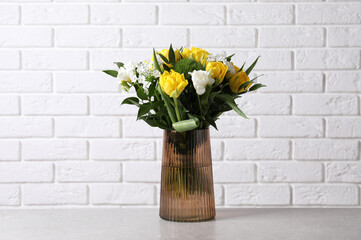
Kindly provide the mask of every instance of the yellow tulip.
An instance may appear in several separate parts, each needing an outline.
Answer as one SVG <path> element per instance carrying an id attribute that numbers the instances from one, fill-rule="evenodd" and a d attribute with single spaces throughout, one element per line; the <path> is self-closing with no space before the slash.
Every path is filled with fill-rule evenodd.
<path id="1" fill-rule="evenodd" d="M 231 77 L 229 81 L 229 85 L 233 93 L 239 93 L 249 88 L 252 84 L 251 82 L 246 88 L 239 89 L 240 86 L 244 83 L 250 80 L 246 73 L 242 71 L 238 72 Z"/>
<path id="2" fill-rule="evenodd" d="M 174 70 L 169 71 L 171 72 L 165 71 L 163 73 L 160 77 L 159 83 L 163 91 L 164 92 L 171 97 L 178 98 L 188 84 L 188 81 L 185 79 L 184 74 L 179 74 L 179 73 L 174 71 Z"/>
<path id="3" fill-rule="evenodd" d="M 207 59 L 209 54 L 206 50 L 199 48 L 192 47 L 191 49 L 185 47 L 182 54 L 183 58 L 189 58 L 192 54 L 192 56 L 195 60 L 199 62 L 199 61 L 203 64 L 206 59 Z"/>
<path id="4" fill-rule="evenodd" d="M 219 79 L 219 83 L 221 83 L 223 80 L 227 72 L 228 68 L 228 66 L 227 66 L 221 62 L 208 62 L 206 66 L 206 71 L 212 72 L 211 73 L 211 77 Z"/>

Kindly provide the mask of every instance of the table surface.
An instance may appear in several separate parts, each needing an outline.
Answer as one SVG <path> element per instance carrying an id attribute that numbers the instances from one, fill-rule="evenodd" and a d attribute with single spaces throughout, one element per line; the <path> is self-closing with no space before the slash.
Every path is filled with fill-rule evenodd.
<path id="1" fill-rule="evenodd" d="M 118 240 L 122 239 L 126 240 L 139 239 L 154 240 L 158 239 L 209 240 L 217 239 L 226 240 L 273 240 L 314 240 L 361 240 L 361 209 L 306 209 L 302 208 L 292 209 L 273 209 L 267 208 L 259 209 L 217 209 L 216 220 L 198 223 L 180 223 L 170 222 L 160 219 L 158 215 L 158 209 L 152 208 L 141 209 L 131 208 L 121 209 L 53 209 L 0 210 L 0 240 L 7 240 Z"/>

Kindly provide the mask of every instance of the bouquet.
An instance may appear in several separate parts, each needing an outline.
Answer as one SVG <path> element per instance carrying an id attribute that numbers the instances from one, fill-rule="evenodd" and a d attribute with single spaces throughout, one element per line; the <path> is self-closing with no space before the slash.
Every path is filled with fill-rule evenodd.
<path id="1" fill-rule="evenodd" d="M 236 104 L 235 100 L 244 94 L 258 89 L 265 86 L 255 82 L 258 76 L 250 80 L 249 75 L 258 61 L 259 57 L 245 70 L 245 62 L 241 67 L 237 67 L 231 60 L 234 54 L 227 57 L 210 53 L 203 49 L 194 47 L 175 49 L 170 45 L 169 49 L 164 49 L 157 53 L 153 48 L 152 60 L 137 63 L 131 62 L 125 64 L 121 62 L 115 62 L 119 70 L 103 70 L 109 75 L 118 79 L 123 89 L 128 92 L 133 87 L 136 95 L 125 99 L 121 104 L 130 104 L 139 107 L 137 118 L 143 120 L 151 126 L 167 130 L 174 130 L 181 132 L 197 129 L 207 129 L 210 125 L 217 129 L 216 121 L 222 113 L 233 110 L 241 116 L 247 118 L 246 116 Z"/>

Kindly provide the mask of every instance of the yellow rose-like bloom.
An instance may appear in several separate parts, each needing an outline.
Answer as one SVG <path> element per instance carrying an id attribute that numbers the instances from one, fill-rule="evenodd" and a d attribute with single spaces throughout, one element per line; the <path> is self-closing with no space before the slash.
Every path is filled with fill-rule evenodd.
<path id="1" fill-rule="evenodd" d="M 205 50 L 201 48 L 197 48 L 193 47 L 190 49 L 185 47 L 182 54 L 183 58 L 189 58 L 192 54 L 192 56 L 195 60 L 199 62 L 200 60 L 203 65 L 204 61 L 208 58 L 209 53 Z"/>
<path id="2" fill-rule="evenodd" d="M 230 87 L 233 93 L 239 93 L 245 90 L 245 88 L 240 89 L 239 88 L 242 84 L 250 80 L 246 73 L 242 71 L 240 71 L 232 76 L 229 81 Z M 247 90 L 252 84 L 251 82 L 246 88 Z"/>
<path id="3" fill-rule="evenodd" d="M 175 58 L 175 62 L 179 61 L 181 58 L 181 54 L 177 48 L 174 52 Z M 167 49 L 163 49 L 160 53 L 164 56 L 169 60 L 169 50 Z M 170 68 L 174 66 L 171 64 L 163 63 Z"/>
<path id="4" fill-rule="evenodd" d="M 227 72 L 228 68 L 228 66 L 227 66 L 221 62 L 208 62 L 206 66 L 206 71 L 210 71 L 213 78 L 218 78 L 220 83 L 222 82 Z"/>
<path id="5" fill-rule="evenodd" d="M 164 71 L 162 75 L 160 77 L 159 83 L 163 91 L 164 92 L 171 97 L 178 98 L 179 96 L 188 84 L 188 81 L 185 79 L 184 74 L 179 74 L 179 73 L 174 71 L 174 70 L 169 71 L 171 72 L 165 71 Z"/>

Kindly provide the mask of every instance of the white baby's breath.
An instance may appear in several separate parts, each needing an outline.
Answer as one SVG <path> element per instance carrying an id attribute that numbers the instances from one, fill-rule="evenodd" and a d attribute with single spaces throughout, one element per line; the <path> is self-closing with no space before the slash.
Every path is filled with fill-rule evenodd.
<path id="1" fill-rule="evenodd" d="M 199 71 L 194 71 L 188 74 L 191 74 L 192 78 L 193 85 L 198 95 L 201 95 L 205 93 L 207 84 L 208 85 L 212 85 L 215 81 L 214 79 L 210 77 L 210 72 L 206 71 L 198 70 Z"/>

